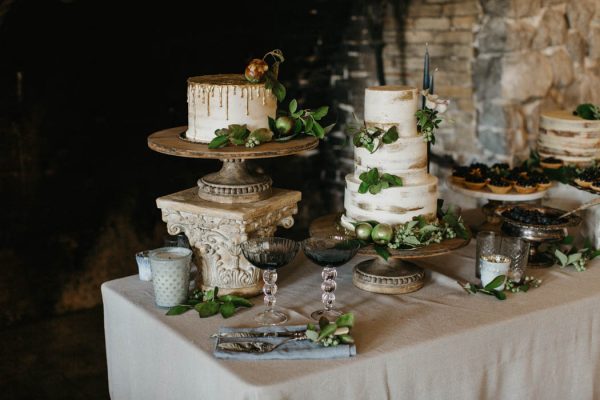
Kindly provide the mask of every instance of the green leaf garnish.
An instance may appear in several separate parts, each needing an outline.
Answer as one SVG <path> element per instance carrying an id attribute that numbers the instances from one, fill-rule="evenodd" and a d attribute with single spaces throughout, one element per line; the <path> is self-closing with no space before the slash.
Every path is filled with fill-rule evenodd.
<path id="1" fill-rule="evenodd" d="M 496 277 L 484 287 L 484 289 L 489 290 L 493 290 L 499 287 L 504 283 L 506 279 L 506 275 L 500 275 Z"/>
<path id="2" fill-rule="evenodd" d="M 195 307 L 196 311 L 198 311 L 200 318 L 206 318 L 214 315 L 218 313 L 220 307 L 220 303 L 217 302 L 212 300 L 210 300 L 196 305 Z"/>
<path id="3" fill-rule="evenodd" d="M 236 309 L 235 305 L 231 302 L 226 302 L 220 306 L 219 310 L 223 318 L 228 318 L 232 316 L 235 313 Z"/>
<path id="4" fill-rule="evenodd" d="M 347 327 L 352 328 L 354 324 L 355 319 L 354 318 L 354 314 L 352 313 L 347 313 L 338 317 L 335 322 L 338 327 Z"/>
<path id="5" fill-rule="evenodd" d="M 378 255 L 382 257 L 383 259 L 387 261 L 391 255 L 391 254 L 387 247 L 385 246 L 380 245 L 376 245 L 375 244 L 374 249 Z"/>
<path id="6" fill-rule="evenodd" d="M 229 139 L 228 135 L 220 135 L 211 140 L 211 141 L 208 146 L 209 149 L 215 149 L 223 147 L 229 143 Z"/>
<path id="7" fill-rule="evenodd" d="M 324 327 L 322 327 L 317 340 L 320 340 L 327 336 L 328 336 L 334 333 L 338 327 L 335 323 L 330 323 Z"/>
<path id="8" fill-rule="evenodd" d="M 178 306 L 171 307 L 166 314 L 170 316 L 175 315 L 179 315 L 184 313 L 192 309 L 194 307 L 187 305 L 176 305 Z"/>

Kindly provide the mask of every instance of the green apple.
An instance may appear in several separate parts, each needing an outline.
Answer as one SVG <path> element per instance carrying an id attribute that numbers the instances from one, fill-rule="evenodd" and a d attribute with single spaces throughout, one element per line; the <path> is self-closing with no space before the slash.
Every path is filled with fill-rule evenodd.
<path id="1" fill-rule="evenodd" d="M 391 225 L 383 223 L 377 225 L 372 229 L 371 236 L 373 242 L 380 245 L 384 245 L 388 243 L 392 240 L 393 232 Z"/>
<path id="2" fill-rule="evenodd" d="M 368 241 L 371 237 L 372 228 L 370 224 L 368 223 L 362 222 L 364 223 L 360 223 L 355 226 L 355 233 L 358 239 L 362 240 L 366 240 Z"/>
<path id="3" fill-rule="evenodd" d="M 279 117 L 278 117 L 275 123 L 276 128 L 280 134 L 285 135 L 287 135 L 291 133 L 295 123 L 293 119 L 287 116 L 281 116 Z"/>

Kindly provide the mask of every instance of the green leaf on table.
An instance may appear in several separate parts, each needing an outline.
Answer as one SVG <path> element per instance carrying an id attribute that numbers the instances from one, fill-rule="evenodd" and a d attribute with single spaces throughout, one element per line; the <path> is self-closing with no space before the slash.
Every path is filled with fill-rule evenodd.
<path id="1" fill-rule="evenodd" d="M 387 261 L 391 254 L 390 254 L 389 250 L 386 246 L 380 245 L 376 245 L 375 244 L 374 249 L 378 255 L 382 257 L 383 259 Z"/>
<path id="2" fill-rule="evenodd" d="M 519 289 L 523 292 L 527 292 L 530 288 L 531 287 L 527 284 L 523 284 L 519 286 Z"/>
<path id="3" fill-rule="evenodd" d="M 343 334 L 345 335 L 340 335 L 338 336 L 340 341 L 345 344 L 353 344 L 354 342 L 354 341 L 353 337 L 348 334 Z"/>
<path id="4" fill-rule="evenodd" d="M 214 301 L 215 300 L 211 300 L 199 304 L 195 306 L 196 311 L 199 313 L 200 318 L 206 318 L 215 315 L 219 312 L 220 305 L 219 303 Z"/>
<path id="5" fill-rule="evenodd" d="M 559 261 L 561 265 L 563 267 L 567 265 L 568 260 L 568 256 L 562 252 L 560 250 L 556 249 L 554 254 Z"/>
<path id="6" fill-rule="evenodd" d="M 222 302 L 229 302 L 233 303 L 236 307 L 252 307 L 253 305 L 250 301 L 245 298 L 233 295 L 225 295 L 219 297 L 218 300 Z"/>
<path id="7" fill-rule="evenodd" d="M 320 329 L 322 329 L 329 324 L 329 320 L 326 317 L 322 316 L 318 321 Z"/>
<path id="8" fill-rule="evenodd" d="M 235 313 L 236 309 L 234 303 L 230 302 L 226 302 L 221 305 L 220 306 L 219 310 L 223 318 L 228 318 L 232 316 Z"/>
<path id="9" fill-rule="evenodd" d="M 308 322 L 306 330 L 307 329 L 308 330 L 316 331 L 316 327 L 313 323 L 309 323 Z"/>
<path id="10" fill-rule="evenodd" d="M 578 252 L 573 254 L 568 255 L 567 262 L 566 264 L 568 265 L 573 263 L 577 261 L 582 258 L 582 253 Z"/>
<path id="11" fill-rule="evenodd" d="M 318 337 L 318 341 L 334 333 L 338 327 L 335 323 L 330 323 L 324 327 L 322 327 Z"/>
<path id="12" fill-rule="evenodd" d="M 345 313 L 337 318 L 335 322 L 338 327 L 345 327 L 352 328 L 354 324 L 355 320 L 354 315 L 353 313 Z"/>
<path id="13" fill-rule="evenodd" d="M 493 290 L 499 287 L 504 283 L 506 279 L 506 275 L 500 275 L 496 277 L 483 288 L 486 290 Z"/>
<path id="14" fill-rule="evenodd" d="M 192 309 L 194 307 L 187 305 L 178 305 L 173 307 L 172 307 L 167 311 L 166 315 L 172 316 L 175 315 L 179 315 L 184 313 Z"/>
<path id="15" fill-rule="evenodd" d="M 399 137 L 397 129 L 395 125 L 394 125 L 386 131 L 382 138 L 382 140 L 384 144 L 390 144 L 398 140 Z"/>
<path id="16" fill-rule="evenodd" d="M 229 142 L 229 136 L 227 135 L 216 136 L 213 140 L 212 139 L 208 146 L 209 149 L 215 149 L 223 147 Z"/>
<path id="17" fill-rule="evenodd" d="M 215 290 L 216 289 L 211 289 L 204 292 L 203 301 L 209 301 L 214 300 Z"/>
<path id="18" fill-rule="evenodd" d="M 590 254 L 589 259 L 593 259 L 599 256 L 600 256 L 600 250 L 595 250 Z"/>
<path id="19" fill-rule="evenodd" d="M 296 112 L 298 104 L 296 99 L 292 99 L 289 104 L 289 110 L 290 114 L 292 114 Z"/>
<path id="20" fill-rule="evenodd" d="M 499 300 L 505 300 L 506 298 L 506 294 L 502 291 L 496 290 L 494 290 L 492 291 L 495 297 Z"/>
<path id="21" fill-rule="evenodd" d="M 318 338 L 319 334 L 317 331 L 313 330 L 307 329 L 305 333 L 308 339 L 314 342 L 318 341 Z"/>

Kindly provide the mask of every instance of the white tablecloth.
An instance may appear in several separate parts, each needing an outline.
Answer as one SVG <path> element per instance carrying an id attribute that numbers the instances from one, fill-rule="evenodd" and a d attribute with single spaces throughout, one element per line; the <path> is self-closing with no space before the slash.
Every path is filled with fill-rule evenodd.
<path id="1" fill-rule="evenodd" d="M 110 394 L 113 399 L 459 399 L 600 399 L 600 262 L 593 262 L 585 273 L 559 269 L 529 270 L 532 274 L 544 280 L 542 286 L 527 293 L 512 294 L 503 302 L 482 294 L 468 295 L 455 282 L 454 278 L 474 280 L 474 243 L 452 254 L 428 259 L 419 263 L 432 271 L 424 288 L 415 293 L 398 296 L 380 295 L 361 291 L 352 285 L 350 264 L 341 268 L 337 295 L 340 306 L 355 313 L 357 321 L 354 331 L 358 353 L 355 358 L 332 360 L 270 361 L 252 362 L 216 360 L 212 355 L 212 340 L 208 337 L 221 326 L 253 326 L 253 316 L 260 310 L 261 297 L 253 299 L 259 306 L 240 312 L 226 321 L 219 316 L 201 320 L 194 310 L 180 316 L 168 317 L 153 305 L 152 285 L 133 276 L 105 283 L 102 287 Z M 320 269 L 299 255 L 292 264 L 281 270 L 278 304 L 289 308 L 292 324 L 308 322 L 306 316 L 320 305 Z"/>

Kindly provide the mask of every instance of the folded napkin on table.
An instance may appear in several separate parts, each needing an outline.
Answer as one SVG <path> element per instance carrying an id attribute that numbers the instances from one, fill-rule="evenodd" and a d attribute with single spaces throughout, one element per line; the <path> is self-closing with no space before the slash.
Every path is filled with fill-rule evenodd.
<path id="1" fill-rule="evenodd" d="M 222 359 L 241 360 L 261 360 L 304 359 L 325 359 L 344 358 L 351 357 L 356 355 L 356 348 L 354 344 L 339 344 L 338 346 L 326 347 L 308 340 L 290 341 L 270 352 L 262 353 L 239 352 L 223 350 L 219 348 L 218 344 L 228 342 L 246 342 L 250 340 L 257 340 L 276 344 L 288 339 L 285 337 L 271 337 L 249 338 L 221 337 L 220 334 L 239 332 L 265 333 L 282 332 L 293 332 L 304 331 L 307 325 L 295 325 L 293 326 L 273 326 L 253 328 L 235 328 L 221 327 L 219 330 L 219 335 L 216 340 L 214 353 L 215 357 Z"/>

